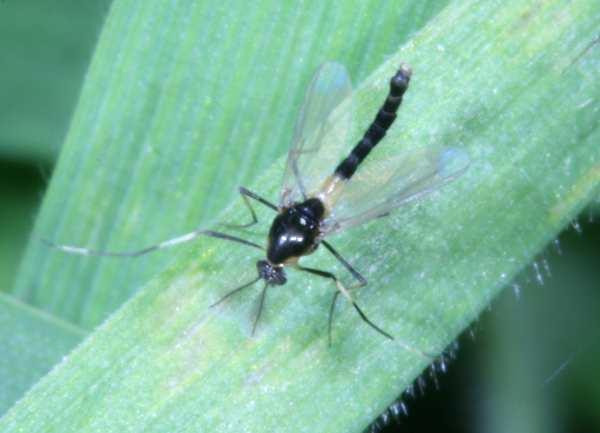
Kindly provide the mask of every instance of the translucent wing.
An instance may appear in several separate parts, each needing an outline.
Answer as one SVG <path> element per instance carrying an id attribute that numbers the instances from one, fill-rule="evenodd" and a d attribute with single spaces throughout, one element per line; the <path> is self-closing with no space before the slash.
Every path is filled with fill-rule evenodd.
<path id="1" fill-rule="evenodd" d="M 372 219 L 386 215 L 394 209 L 408 203 L 413 202 L 432 192 L 461 175 L 467 169 L 469 162 L 468 154 L 463 150 L 445 147 L 440 149 L 430 148 L 420 148 L 397 156 L 376 161 L 369 161 L 364 167 L 360 166 L 355 176 L 345 185 L 328 218 L 323 222 L 322 230 L 325 235 L 339 232 Z"/>
<path id="2" fill-rule="evenodd" d="M 288 206 L 293 202 L 303 200 L 310 194 L 316 191 L 325 178 L 331 173 L 347 151 L 346 139 L 351 123 L 351 83 L 346 68 L 339 63 L 329 62 L 322 65 L 313 78 L 307 90 L 302 108 L 296 124 L 294 141 L 289 151 L 280 198 L 280 206 Z"/>

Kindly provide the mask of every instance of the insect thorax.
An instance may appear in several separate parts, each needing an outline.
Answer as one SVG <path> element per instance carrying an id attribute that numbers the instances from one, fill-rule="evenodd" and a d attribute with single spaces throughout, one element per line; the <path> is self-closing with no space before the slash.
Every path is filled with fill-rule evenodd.
<path id="1" fill-rule="evenodd" d="M 292 261 L 298 257 L 312 253 L 318 245 L 319 227 L 320 222 L 324 214 L 324 207 L 321 201 L 317 198 L 310 198 L 303 202 L 297 203 L 292 206 L 282 209 L 273 221 L 269 233 L 267 253 L 267 259 L 274 264 L 282 264 Z"/>

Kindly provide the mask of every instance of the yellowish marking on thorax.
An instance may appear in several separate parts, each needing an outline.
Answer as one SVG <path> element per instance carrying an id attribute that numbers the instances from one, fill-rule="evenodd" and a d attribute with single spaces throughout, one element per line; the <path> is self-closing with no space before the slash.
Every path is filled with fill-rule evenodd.
<path id="1" fill-rule="evenodd" d="M 336 175 L 333 175 L 326 178 L 319 190 L 315 195 L 323 204 L 325 208 L 325 216 L 329 216 L 330 212 L 338 198 L 345 184 L 345 180 Z"/>
<path id="2" fill-rule="evenodd" d="M 285 260 L 282 264 L 274 265 L 275 266 L 292 266 L 297 265 L 300 258 L 301 257 L 295 256 L 294 256 Z"/>

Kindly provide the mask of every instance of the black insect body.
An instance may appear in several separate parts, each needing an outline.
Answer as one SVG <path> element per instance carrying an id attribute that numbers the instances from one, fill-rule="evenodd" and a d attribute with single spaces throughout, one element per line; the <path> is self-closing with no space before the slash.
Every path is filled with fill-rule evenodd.
<path id="1" fill-rule="evenodd" d="M 240 193 L 252 217 L 250 224 L 232 227 L 248 227 L 259 222 L 249 200 L 254 200 L 277 212 L 269 231 L 265 258 L 257 261 L 257 278 L 227 293 L 211 306 L 216 305 L 260 280 L 264 280 L 252 333 L 262 313 L 267 287 L 286 284 L 285 266 L 289 266 L 334 281 L 336 288 L 329 311 L 328 332 L 330 342 L 332 320 L 337 298 L 340 293 L 350 302 L 363 321 L 386 338 L 393 339 L 391 335 L 373 323 L 354 301 L 349 291 L 333 273 L 318 269 L 304 267 L 299 264 L 300 257 L 313 253 L 321 243 L 354 277 L 359 287 L 367 284 L 367 280 L 342 257 L 324 238 L 348 228 L 388 214 L 391 210 L 407 203 L 413 202 L 459 176 L 468 167 L 468 158 L 465 152 L 458 149 L 427 147 L 413 150 L 357 170 L 372 150 L 383 138 L 394 121 L 411 76 L 410 68 L 402 65 L 392 78 L 387 98 L 361 139 L 344 159 L 345 134 L 350 130 L 348 102 L 351 94 L 350 82 L 345 67 L 336 63 L 326 63 L 319 70 L 311 82 L 296 126 L 294 142 L 290 149 L 279 204 L 274 204 L 246 188 L 240 188 Z M 264 251 L 263 247 L 253 242 L 221 232 L 199 229 L 186 234 L 140 250 L 128 252 L 111 252 L 95 250 L 45 241 L 50 246 L 73 254 L 111 256 L 138 256 L 156 250 L 192 240 L 200 236 L 214 237 L 246 245 Z M 324 173 L 331 173 L 332 167 L 336 167 L 331 176 L 323 178 Z"/>
<path id="2" fill-rule="evenodd" d="M 295 263 L 300 256 L 310 254 L 317 248 L 320 231 L 319 226 L 325 212 L 324 204 L 317 198 L 311 198 L 303 202 L 282 210 L 274 219 L 269 232 L 267 252 L 267 258 L 270 264 L 282 266 L 289 263 Z"/>
<path id="3" fill-rule="evenodd" d="M 269 264 L 282 266 L 289 263 L 296 263 L 299 257 L 311 253 L 317 248 L 320 237 L 324 234 L 319 226 L 326 213 L 326 205 L 331 206 L 336 189 L 341 187 L 343 181 L 348 181 L 353 175 L 360 164 L 375 146 L 384 136 L 396 117 L 396 112 L 402 100 L 402 97 L 408 86 L 410 71 L 406 68 L 400 68 L 390 82 L 390 93 L 375 119 L 363 137 L 351 152 L 337 167 L 332 178 L 328 178 L 323 189 L 318 193 L 318 197 L 312 197 L 281 210 L 274 220 L 269 233 L 267 256 Z"/>
<path id="4" fill-rule="evenodd" d="M 402 101 L 403 96 L 408 86 L 411 73 L 409 69 L 402 66 L 390 81 L 390 91 L 388 96 L 382 107 L 378 112 L 376 117 L 367 130 L 361 141 L 357 144 L 348 157 L 339 164 L 335 171 L 335 176 L 348 181 L 353 175 L 358 167 L 371 151 L 382 139 L 396 118 L 396 113 Z"/>

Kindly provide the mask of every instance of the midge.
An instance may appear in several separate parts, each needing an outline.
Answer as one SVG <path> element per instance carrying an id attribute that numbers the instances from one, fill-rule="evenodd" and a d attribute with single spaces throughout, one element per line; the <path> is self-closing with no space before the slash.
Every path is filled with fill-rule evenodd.
<path id="1" fill-rule="evenodd" d="M 308 88 L 300 115 L 296 124 L 294 141 L 288 153 L 287 164 L 278 205 L 243 187 L 239 190 L 252 218 L 251 223 L 231 227 L 246 228 L 259 222 L 249 199 L 271 208 L 277 213 L 270 227 L 266 247 L 266 257 L 256 262 L 258 275 L 255 279 L 229 292 L 216 301 L 213 306 L 259 281 L 264 281 L 252 330 L 253 334 L 263 309 L 266 294 L 268 287 L 286 284 L 286 266 L 331 280 L 337 286 L 329 309 L 328 334 L 330 343 L 333 316 L 338 295 L 342 294 L 352 305 L 362 320 L 381 335 L 389 339 L 393 337 L 369 319 L 337 276 L 329 271 L 301 266 L 299 262 L 300 257 L 313 253 L 320 244 L 345 267 L 357 282 L 356 287 L 366 286 L 367 280 L 324 239 L 329 236 L 361 223 L 386 215 L 395 208 L 418 199 L 460 175 L 468 165 L 468 158 L 465 152 L 457 149 L 428 147 L 411 150 L 378 163 L 368 164 L 362 169 L 357 170 L 373 149 L 384 137 L 396 117 L 396 113 L 409 84 L 412 70 L 403 64 L 391 78 L 389 93 L 364 135 L 344 159 L 345 136 L 350 129 L 350 108 L 351 85 L 345 66 L 330 62 L 321 66 Z M 186 234 L 140 250 L 125 252 L 112 252 L 95 250 L 45 241 L 50 246 L 69 253 L 103 256 L 139 256 L 155 250 L 190 241 L 200 236 L 216 237 L 265 251 L 263 247 L 253 242 L 228 234 L 210 230 L 199 229 Z"/>

